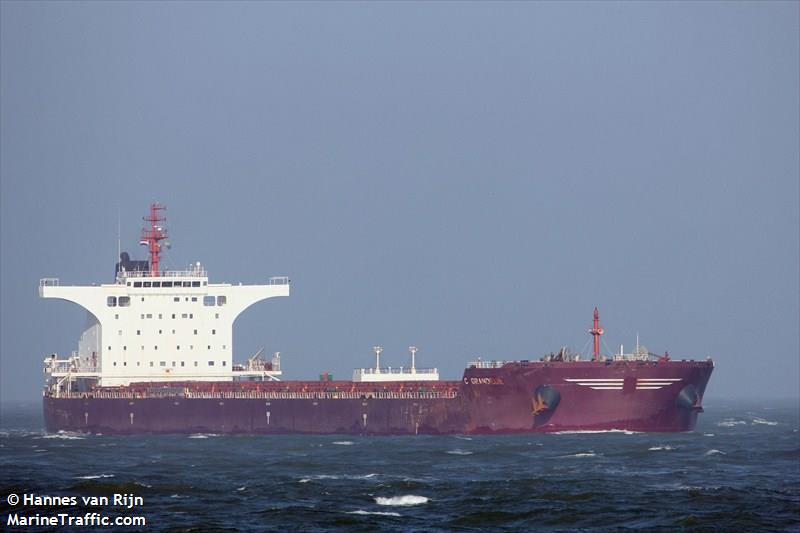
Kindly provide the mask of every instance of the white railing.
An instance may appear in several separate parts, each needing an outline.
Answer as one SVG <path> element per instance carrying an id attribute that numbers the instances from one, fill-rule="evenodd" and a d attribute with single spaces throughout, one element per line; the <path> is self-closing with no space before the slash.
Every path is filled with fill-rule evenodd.
<path id="1" fill-rule="evenodd" d="M 269 278 L 269 285 L 286 285 L 290 284 L 290 280 L 288 276 L 275 276 Z"/>
<path id="2" fill-rule="evenodd" d="M 431 369 L 419 368 L 414 369 L 401 367 L 395 368 L 389 367 L 377 369 L 373 368 L 359 369 L 355 369 L 355 372 L 362 375 L 385 374 L 403 374 L 407 375 L 420 374 L 431 374 L 435 373 L 438 374 L 438 369 L 436 368 Z"/>
<path id="3" fill-rule="evenodd" d="M 137 278 L 151 278 L 155 280 L 162 278 L 189 277 L 202 277 L 207 278 L 209 273 L 203 268 L 195 268 L 197 269 L 183 270 L 173 270 L 161 271 L 154 275 L 151 271 L 147 270 L 146 271 L 136 270 L 127 271 L 123 270 L 118 273 L 118 279 Z"/>
<path id="4" fill-rule="evenodd" d="M 481 360 L 477 361 L 469 362 L 468 367 L 473 368 L 500 368 L 504 366 L 508 362 L 504 361 L 484 361 Z"/>
<path id="5" fill-rule="evenodd" d="M 380 391 L 369 392 L 363 391 L 294 392 L 280 391 L 234 391 L 212 392 L 186 391 L 169 394 L 163 394 L 155 392 L 134 391 L 104 391 L 100 390 L 85 392 L 62 392 L 57 396 L 63 398 L 136 399 L 163 398 L 210 399 L 216 400 L 225 399 L 268 399 L 303 400 L 348 399 L 352 400 L 365 399 L 452 399 L 458 397 L 458 391 L 453 389 L 439 391 L 404 391 L 400 392 Z M 45 395 L 55 395 L 46 391 Z"/>
<path id="6" fill-rule="evenodd" d="M 41 287 L 50 286 L 59 286 L 60 282 L 59 278 L 42 278 L 39 282 L 39 286 Z"/>

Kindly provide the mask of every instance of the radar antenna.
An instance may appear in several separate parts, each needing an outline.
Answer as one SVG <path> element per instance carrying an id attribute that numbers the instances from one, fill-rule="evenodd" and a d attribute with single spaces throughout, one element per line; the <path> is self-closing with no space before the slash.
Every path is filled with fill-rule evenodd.
<path id="1" fill-rule="evenodd" d="M 166 210 L 166 207 L 155 202 L 150 205 L 150 214 L 142 219 L 149 223 L 149 227 L 145 226 L 142 230 L 140 244 L 148 246 L 148 250 L 150 255 L 150 274 L 153 276 L 159 276 L 159 261 L 161 249 L 160 241 L 167 238 L 167 231 L 160 223 L 166 221 L 166 218 L 161 215 L 160 211 Z"/>

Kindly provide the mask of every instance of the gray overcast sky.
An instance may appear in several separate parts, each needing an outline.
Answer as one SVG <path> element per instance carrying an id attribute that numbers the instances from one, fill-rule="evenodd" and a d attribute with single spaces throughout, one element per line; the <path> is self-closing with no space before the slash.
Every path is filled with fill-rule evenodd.
<path id="1" fill-rule="evenodd" d="M 199 259 L 217 281 L 261 283 L 271 275 L 288 274 L 293 280 L 292 297 L 265 301 L 248 310 L 235 324 L 234 357 L 240 361 L 260 347 L 283 353 L 288 378 L 313 378 L 325 369 L 347 379 L 353 367 L 372 364 L 371 346 L 383 344 L 385 364 L 407 364 L 407 346 L 417 344 L 420 365 L 438 365 L 445 377 L 458 378 L 468 359 L 536 358 L 565 344 L 578 351 L 585 344 L 593 306 L 600 306 L 607 346 L 632 345 L 638 332 L 647 348 L 677 357 L 716 358 L 707 396 L 796 396 L 800 385 L 799 300 L 800 3 L 796 2 L 382 3 L 0 2 L 1 219 L 0 398 L 36 400 L 42 387 L 41 361 L 47 353 L 75 350 L 86 314 L 74 304 L 36 298 L 39 277 L 56 276 L 69 285 L 111 281 L 117 248 L 117 216 L 121 216 L 123 248 L 143 258 L 137 237 L 149 201 L 165 202 L 173 246 L 164 264 L 175 269 Z"/>

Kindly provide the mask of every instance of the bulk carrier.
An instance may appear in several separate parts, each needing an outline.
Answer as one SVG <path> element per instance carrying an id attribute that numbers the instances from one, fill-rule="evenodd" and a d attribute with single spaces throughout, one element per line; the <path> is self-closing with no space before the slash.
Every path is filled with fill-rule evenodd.
<path id="1" fill-rule="evenodd" d="M 46 384 L 42 397 L 46 430 L 112 433 L 238 433 L 455 434 L 616 430 L 673 432 L 692 430 L 701 411 L 703 394 L 714 366 L 713 361 L 673 360 L 666 354 L 658 357 L 638 347 L 633 354 L 600 355 L 600 314 L 594 309 L 592 358 L 585 361 L 564 349 L 535 360 L 470 362 L 459 381 L 440 380 L 438 370 L 416 368 L 416 348 L 411 346 L 411 367 L 380 367 L 381 346 L 374 347 L 376 367 L 355 369 L 352 381 L 335 381 L 327 372 L 314 381 L 281 381 L 280 353 L 267 361 L 258 353 L 242 364 L 234 364 L 232 326 L 237 316 L 255 302 L 291 294 L 288 277 L 272 277 L 263 285 L 212 283 L 200 263 L 181 271 L 160 270 L 159 259 L 167 237 L 163 204 L 151 204 L 139 243 L 148 247 L 149 260 L 132 261 L 127 253 L 120 254 L 113 283 L 88 286 L 65 286 L 56 278 L 40 279 L 39 297 L 68 300 L 87 309 L 87 322 L 76 351 L 64 359 L 53 353 L 44 360 Z"/>

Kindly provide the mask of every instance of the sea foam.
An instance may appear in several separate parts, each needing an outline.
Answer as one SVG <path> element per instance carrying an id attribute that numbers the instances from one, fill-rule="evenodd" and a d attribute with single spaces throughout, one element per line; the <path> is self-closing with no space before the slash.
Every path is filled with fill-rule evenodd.
<path id="1" fill-rule="evenodd" d="M 410 506 L 424 504 L 428 502 L 430 499 L 424 496 L 412 495 L 402 495 L 404 496 L 384 497 L 375 497 L 375 501 L 378 505 L 393 506 Z"/>

